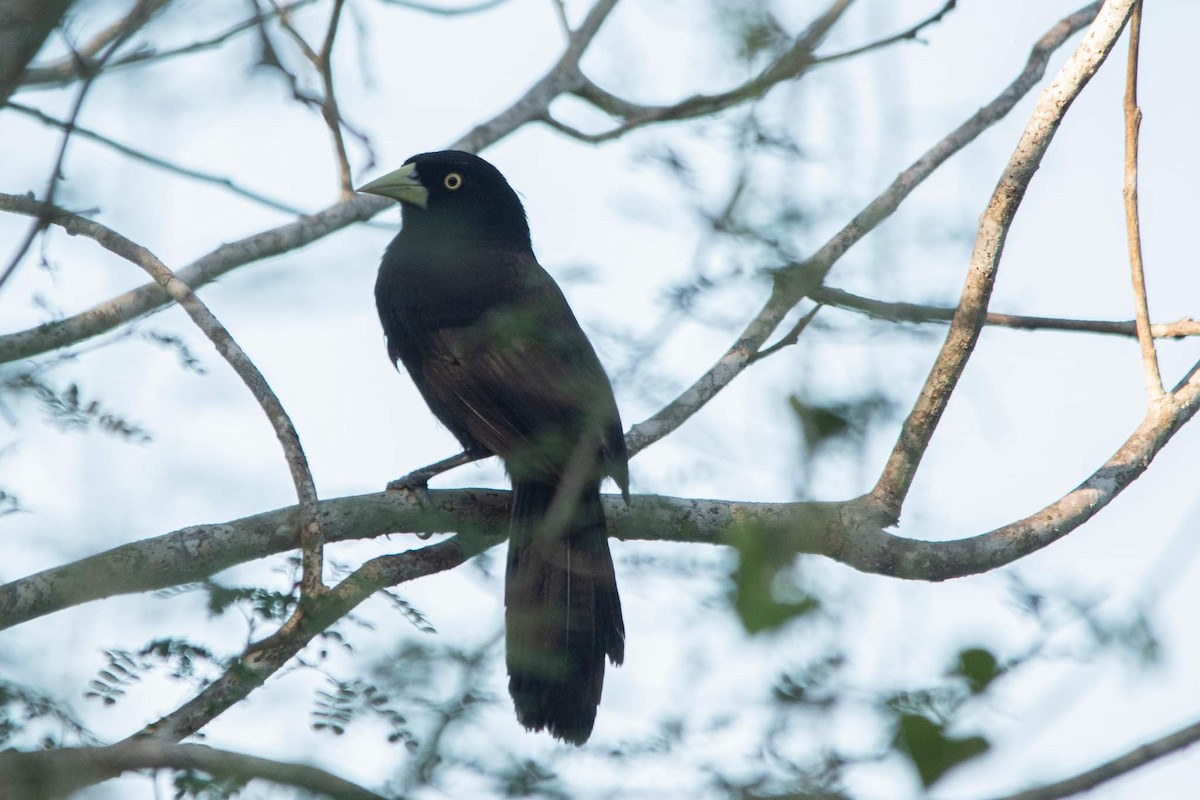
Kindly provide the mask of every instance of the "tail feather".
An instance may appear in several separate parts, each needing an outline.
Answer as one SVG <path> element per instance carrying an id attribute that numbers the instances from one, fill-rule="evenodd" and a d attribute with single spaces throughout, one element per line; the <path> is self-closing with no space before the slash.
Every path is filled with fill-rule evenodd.
<path id="1" fill-rule="evenodd" d="M 591 734 L 602 691 L 606 657 L 618 666 L 624 655 L 624 625 L 598 485 L 586 487 L 564 532 L 537 530 L 555 497 L 557 486 L 546 482 L 518 481 L 514 483 L 514 500 L 506 581 L 506 635 L 509 687 L 520 723 L 530 730 L 544 729 L 557 738 L 580 746 Z"/>

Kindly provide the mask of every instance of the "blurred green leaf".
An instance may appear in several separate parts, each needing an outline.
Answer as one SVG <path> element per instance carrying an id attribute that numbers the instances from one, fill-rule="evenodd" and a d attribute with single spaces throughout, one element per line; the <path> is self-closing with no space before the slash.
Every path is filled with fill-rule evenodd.
<path id="1" fill-rule="evenodd" d="M 992 682 L 1002 674 L 1003 670 L 1000 666 L 994 654 L 985 648 L 974 647 L 960 651 L 957 662 L 949 674 L 964 678 L 972 694 L 979 694 L 985 691 Z"/>
<path id="2" fill-rule="evenodd" d="M 747 632 L 754 633 L 778 628 L 793 618 L 811 613 L 819 609 L 820 603 L 816 598 L 804 592 L 782 574 L 792 564 L 795 554 L 775 546 L 758 526 L 742 526 L 729 533 L 729 539 L 736 552 L 738 563 L 733 576 L 734 584 L 733 606 Z"/>
<path id="3" fill-rule="evenodd" d="M 906 754 L 916 769 L 924 787 L 929 788 L 952 768 L 987 751 L 990 745 L 987 740 L 980 736 L 954 737 L 946 735 L 945 726 L 924 716 L 913 714 L 902 714 L 898 720 L 895 741 L 896 748 Z"/>

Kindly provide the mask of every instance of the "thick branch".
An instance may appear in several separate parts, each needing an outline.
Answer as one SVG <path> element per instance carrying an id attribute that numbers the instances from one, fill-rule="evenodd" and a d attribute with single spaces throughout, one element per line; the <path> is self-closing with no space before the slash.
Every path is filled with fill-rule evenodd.
<path id="1" fill-rule="evenodd" d="M 891 519 L 897 519 L 918 467 L 982 329 L 1007 234 L 1029 184 L 1069 107 L 1099 68 L 1118 38 L 1135 0 L 1118 0 L 1105 3 L 1083 40 L 1051 84 L 1043 92 L 981 219 L 966 284 L 945 342 L 912 411 L 902 426 L 900 436 L 872 494 Z"/>
<path id="2" fill-rule="evenodd" d="M 0 783 L 8 800 L 49 800 L 66 797 L 79 790 L 132 771 L 151 769 L 199 770 L 215 777 L 243 780 L 259 779 L 343 800 L 383 800 L 382 796 L 315 767 L 276 761 L 217 749 L 197 744 L 176 744 L 147 740 L 140 740 L 107 747 L 83 748 L 68 748 L 31 752 L 8 751 L 0 754 Z"/>

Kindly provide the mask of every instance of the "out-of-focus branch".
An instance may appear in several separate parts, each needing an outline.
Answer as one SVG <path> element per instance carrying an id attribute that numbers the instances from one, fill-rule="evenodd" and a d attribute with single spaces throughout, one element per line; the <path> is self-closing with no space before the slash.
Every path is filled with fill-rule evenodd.
<path id="1" fill-rule="evenodd" d="M 209 38 L 171 49 L 160 51 L 149 48 L 143 48 L 111 61 L 105 65 L 106 70 L 152 63 L 182 55 L 190 54 L 218 47 L 238 35 L 255 29 L 263 18 L 275 16 L 274 10 L 244 20 Z M 72 59 L 64 59 L 53 64 L 43 66 L 35 65 L 28 68 L 21 79 L 21 85 L 26 87 L 61 86 L 86 76 L 87 72 L 81 63 Z M 319 0 L 295 0 L 281 7 L 286 11 L 292 11 L 314 3 Z"/>
<path id="2" fill-rule="evenodd" d="M 339 187 L 343 201 L 354 196 L 351 171 L 342 131 L 344 123 L 339 108 L 334 87 L 331 56 L 345 0 L 334 0 L 324 40 L 319 50 L 314 50 L 292 24 L 290 12 L 280 7 L 274 0 L 270 0 L 277 14 L 281 26 L 297 45 L 302 53 L 319 75 L 322 83 L 322 97 L 314 98 L 305 93 L 301 93 L 293 77 L 293 92 L 297 99 L 318 107 L 331 136 L 339 178 Z"/>
<path id="3" fill-rule="evenodd" d="M 90 129 L 77 125 L 73 125 L 74 135 L 94 141 L 128 157 L 183 177 L 217 186 L 231 193 L 273 209 L 298 216 L 304 216 L 304 211 L 241 186 L 228 177 L 193 169 L 136 149 Z M 12 110 L 33 118 L 45 124 L 62 129 L 67 128 L 67 122 L 48 115 L 38 109 L 13 102 L 7 105 Z"/>
<path id="4" fill-rule="evenodd" d="M 674 104 L 665 106 L 651 106 L 638 104 L 619 97 L 601 88 L 582 74 L 579 85 L 572 93 L 620 120 L 618 125 L 604 133 L 588 134 L 561 123 L 547 111 L 543 118 L 546 123 L 575 138 L 592 143 L 597 143 L 617 138 L 635 129 L 652 123 L 683 120 L 709 115 L 759 97 L 780 83 L 798 78 L 813 64 L 815 49 L 849 6 L 853 0 L 836 0 L 798 36 L 787 50 L 755 77 L 735 88 L 711 95 L 696 95 Z"/>
<path id="5" fill-rule="evenodd" d="M 486 0 L 468 5 L 456 6 L 443 6 L 411 0 L 381 0 L 386 4 L 434 15 L 441 16 L 458 16 L 478 13 L 498 7 L 509 0 Z"/>
<path id="6" fill-rule="evenodd" d="M 914 407 L 903 424 L 897 442 L 871 495 L 891 520 L 897 520 L 918 467 L 984 325 L 988 305 L 1009 228 L 1026 191 L 1069 107 L 1099 68 L 1119 36 L 1135 0 L 1111 0 L 1105 3 L 1078 47 L 1050 85 L 1044 90 L 981 218 L 967 280 L 946 339 Z"/>
<path id="7" fill-rule="evenodd" d="M 252 644 L 234 666 L 186 703 L 125 741 L 131 741 L 145 737 L 163 741 L 178 741 L 197 732 L 215 718 L 247 696 L 280 669 L 315 637 L 377 591 L 425 575 L 455 567 L 478 552 L 474 543 L 460 536 L 416 550 L 398 554 L 378 557 L 367 562 L 340 583 L 307 605 L 304 614 L 294 616 L 283 628 L 265 640 Z"/>
<path id="8" fill-rule="evenodd" d="M 853 57 L 884 48 L 902 41 L 920 41 L 920 35 L 927 28 L 941 21 L 945 16 L 956 8 L 957 0 L 947 0 L 941 8 L 903 31 L 866 44 L 843 51 L 826 55 L 818 56 L 813 59 L 813 66 L 831 63 Z"/>
<path id="9" fill-rule="evenodd" d="M 28 62 L 36 55 L 49 35 L 58 25 L 74 0 L 0 0 L 0 108 L 4 105 L 17 87 Z"/>
<path id="10" fill-rule="evenodd" d="M 98 223 L 30 198 L 0 193 L 0 209 L 42 217 L 72 234 L 86 236 L 116 255 L 142 268 L 185 310 L 247 386 L 266 414 L 283 449 L 295 487 L 301 511 L 299 540 L 305 556 L 302 589 L 305 597 L 319 594 L 324 588 L 321 582 L 323 541 L 315 487 L 300 440 L 291 421 L 278 398 L 257 368 L 228 332 L 189 287 L 181 281 L 150 251 Z"/>
<path id="11" fill-rule="evenodd" d="M 807 260 L 780 270 L 767 302 L 717 363 L 674 400 L 649 418 L 633 426 L 626 437 L 632 455 L 679 427 L 744 370 L 789 311 L 822 282 L 835 263 L 855 244 L 896 210 L 909 194 L 947 160 L 1007 114 L 1042 78 L 1050 57 L 1067 39 L 1094 19 L 1103 4 L 1098 0 L 1057 22 L 1035 45 L 1021 73 L 1003 92 L 927 151 Z M 0 355 L 5 341 L 0 336 Z"/>
<path id="12" fill-rule="evenodd" d="M 100 30 L 86 43 L 67 56 L 45 65 L 35 65 L 26 70 L 20 82 L 23 87 L 39 83 L 35 76 L 61 75 L 82 78 L 96 73 L 108 65 L 108 61 L 100 58 L 100 54 L 116 40 L 125 38 L 143 27 L 168 4 L 171 0 L 138 0 L 123 17 Z"/>
<path id="13" fill-rule="evenodd" d="M 721 543 L 732 526 L 754 525 L 783 552 L 820 554 L 862 571 L 911 580 L 938 581 L 994 570 L 1046 547 L 1081 526 L 1142 475 L 1172 436 L 1200 411 L 1200 366 L 1199 362 L 1163 403 L 1154 405 L 1116 453 L 1072 491 L 1038 511 L 993 531 L 951 541 L 928 541 L 897 536 L 884 529 L 891 523 L 869 495 L 842 502 L 757 503 L 644 495 L 632 497 L 628 507 L 618 495 L 603 498 L 610 536 L 628 540 Z M 240 563 L 295 549 L 295 506 L 220 524 L 195 526 L 123 546 L 0 586 L 0 630 L 92 600 L 193 582 Z M 388 492 L 322 501 L 320 509 L 327 542 L 376 537 L 397 532 L 459 531 L 459 536 L 434 548 L 462 540 L 462 553 L 454 557 L 426 548 L 405 554 L 414 560 L 405 566 L 406 580 L 451 568 L 480 550 L 504 540 L 511 500 L 507 491 L 467 489 L 431 491 L 426 502 L 409 492 Z"/>
<path id="14" fill-rule="evenodd" d="M 77 791 L 115 777 L 126 772 L 151 769 L 199 770 L 215 777 L 242 780 L 258 779 L 319 794 L 339 800 L 384 800 L 383 796 L 315 767 L 278 761 L 221 750 L 198 744 L 178 744 L 141 739 L 107 747 L 57 749 L 31 752 L 8 751 L 0 754 L 0 782 L 9 800 L 48 800 L 67 797 Z"/>
<path id="15" fill-rule="evenodd" d="M 1137 78 L 1142 9 L 1142 0 L 1136 1 L 1130 18 L 1126 89 L 1123 106 L 1125 124 L 1124 199 L 1127 235 L 1134 299 L 1136 327 L 1143 360 L 1144 383 L 1151 402 L 1157 402 L 1163 397 L 1164 389 L 1151 329 L 1143 265 L 1138 204 L 1138 166 L 1139 132 L 1142 116 L 1137 100 Z"/>
<path id="16" fill-rule="evenodd" d="M 857 295 L 834 287 L 823 286 L 809 291 L 808 296 L 816 302 L 848 310 L 860 311 L 871 317 L 901 322 L 950 322 L 955 312 L 955 307 L 882 301 Z M 985 319 L 986 325 L 1024 330 L 1053 330 L 1069 332 L 1092 333 L 1137 337 L 1136 321 L 1085 320 L 999 313 L 989 311 Z M 1200 335 L 1200 321 L 1184 318 L 1174 322 L 1151 325 L 1150 333 L 1155 338 L 1180 339 Z"/>
<path id="17" fill-rule="evenodd" d="M 73 135 L 75 125 L 87 96 L 103 65 L 127 39 L 134 32 L 132 27 L 120 28 L 115 35 L 109 39 L 97 60 L 98 68 L 94 71 L 88 73 L 83 83 L 78 90 L 70 112 L 64 125 L 62 139 L 42 199 L 49 208 L 54 202 L 68 147 Z M 26 235 L 14 252 L 7 267 L 0 271 L 0 289 L 15 272 L 38 235 L 48 227 L 50 220 L 39 214 L 27 231 Z M 128 24 L 135 24 L 136 20 Z"/>
<path id="18" fill-rule="evenodd" d="M 1200 720 L 1177 730 L 1167 735 L 1139 746 L 1118 757 L 1064 780 L 1008 795 L 996 800 L 1057 800 L 1077 795 L 1095 788 L 1166 756 L 1179 752 L 1200 740 Z"/>

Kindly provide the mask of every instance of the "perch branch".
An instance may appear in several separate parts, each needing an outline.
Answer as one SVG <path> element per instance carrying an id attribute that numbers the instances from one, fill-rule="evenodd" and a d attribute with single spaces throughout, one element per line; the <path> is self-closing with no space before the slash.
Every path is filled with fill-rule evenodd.
<path id="1" fill-rule="evenodd" d="M 992 531 L 951 541 L 928 541 L 897 536 L 886 531 L 887 520 L 869 496 L 841 502 L 755 503 L 636 495 L 628 508 L 618 495 L 603 498 L 610 536 L 631 540 L 719 543 L 731 525 L 756 521 L 767 536 L 776 536 L 781 550 L 823 555 L 859 570 L 909 580 L 939 581 L 994 570 L 1047 546 L 1081 526 L 1142 475 L 1172 436 L 1200 410 L 1200 361 L 1164 402 L 1152 407 L 1117 452 L 1072 491 L 1038 511 Z M 224 523 L 190 527 L 119 547 L 0 586 L 0 630 L 89 601 L 123 594 L 149 591 L 200 580 L 237 564 L 295 549 L 295 506 Z M 410 492 L 387 492 L 321 501 L 320 510 L 327 542 L 376 537 L 403 531 L 422 533 L 457 531 L 480 548 L 504 540 L 510 506 L 508 491 L 467 489 L 431 491 L 427 503 Z M 409 577 L 431 574 L 459 563 L 440 558 L 409 565 Z"/>

